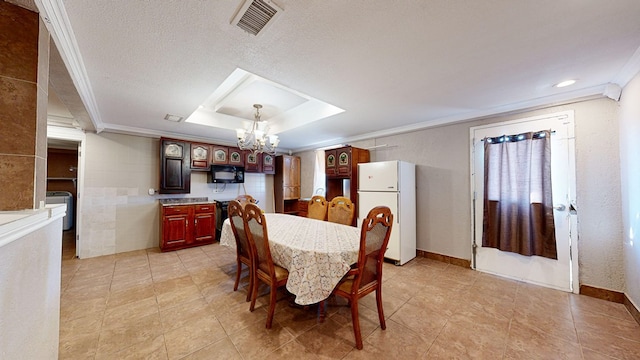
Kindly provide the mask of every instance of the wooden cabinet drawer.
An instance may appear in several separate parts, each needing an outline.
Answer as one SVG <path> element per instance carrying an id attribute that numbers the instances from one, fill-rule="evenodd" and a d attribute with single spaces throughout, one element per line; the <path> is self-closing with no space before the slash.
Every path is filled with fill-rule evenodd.
<path id="1" fill-rule="evenodd" d="M 189 213 L 189 206 L 167 206 L 163 208 L 163 214 L 166 216 L 174 215 L 187 214 Z"/>
<path id="2" fill-rule="evenodd" d="M 215 211 L 215 207 L 214 204 L 197 204 L 199 205 L 195 205 L 195 212 L 198 213 L 206 213 L 213 212 Z"/>

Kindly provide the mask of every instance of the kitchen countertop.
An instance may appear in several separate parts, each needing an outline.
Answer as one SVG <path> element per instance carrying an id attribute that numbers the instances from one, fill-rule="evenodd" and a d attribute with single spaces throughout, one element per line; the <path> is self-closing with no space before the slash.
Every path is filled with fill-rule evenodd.
<path id="1" fill-rule="evenodd" d="M 215 203 L 215 200 L 210 200 L 205 197 L 196 197 L 192 198 L 173 198 L 159 199 L 160 204 L 164 206 L 180 205 L 189 204 L 211 204 Z"/>

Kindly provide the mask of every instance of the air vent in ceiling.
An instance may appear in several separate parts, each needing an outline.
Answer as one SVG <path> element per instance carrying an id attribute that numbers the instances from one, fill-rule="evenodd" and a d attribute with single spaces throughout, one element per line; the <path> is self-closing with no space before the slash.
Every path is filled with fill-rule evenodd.
<path id="1" fill-rule="evenodd" d="M 269 25 L 272 23 L 282 10 L 274 2 L 267 0 L 246 0 L 233 19 L 231 23 L 236 25 L 248 33 L 253 35 L 257 35 Z"/>

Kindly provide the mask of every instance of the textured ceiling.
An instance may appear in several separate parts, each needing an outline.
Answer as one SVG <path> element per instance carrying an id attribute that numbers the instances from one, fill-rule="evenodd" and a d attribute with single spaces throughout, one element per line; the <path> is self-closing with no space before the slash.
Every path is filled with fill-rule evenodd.
<path id="1" fill-rule="evenodd" d="M 275 0 L 284 12 L 258 37 L 247 34 L 230 23 L 243 1 L 160 0 L 148 1 L 102 0 L 35 0 L 41 12 L 52 22 L 48 25 L 75 82 L 81 84 L 79 91 L 96 129 L 187 138 L 234 143 L 235 131 L 182 122 L 174 123 L 163 120 L 166 113 L 189 117 L 237 67 L 346 110 L 342 113 L 280 133 L 281 147 L 295 150 L 324 146 L 380 134 L 392 133 L 592 96 L 601 96 L 610 83 L 623 86 L 640 68 L 640 0 L 558 0 L 399 1 Z M 574 86 L 560 89 L 551 86 L 570 77 L 579 80 Z M 262 99 L 253 99 L 244 106 L 249 110 Z"/>

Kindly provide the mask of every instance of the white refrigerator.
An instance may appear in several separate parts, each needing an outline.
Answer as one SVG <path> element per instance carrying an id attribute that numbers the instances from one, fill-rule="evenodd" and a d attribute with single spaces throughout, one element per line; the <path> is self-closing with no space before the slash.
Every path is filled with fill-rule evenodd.
<path id="1" fill-rule="evenodd" d="M 390 208 L 394 217 L 394 221 L 387 250 L 385 254 L 386 258 L 394 261 L 396 265 L 402 265 L 416 257 L 416 201 L 415 164 L 401 161 L 384 161 L 358 164 L 358 222 L 359 226 L 373 207 L 382 205 Z"/>

